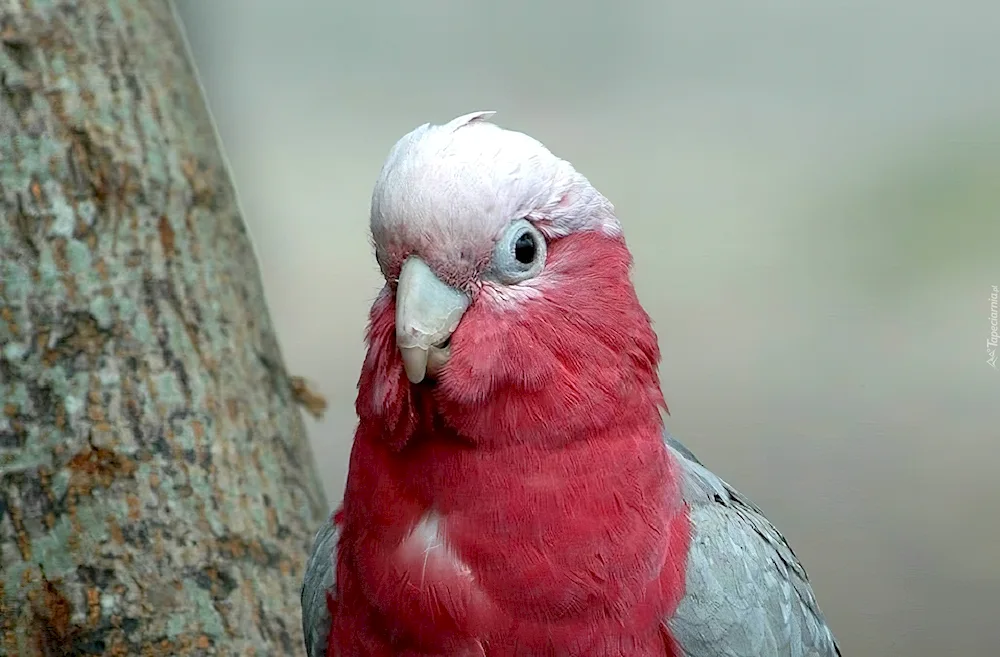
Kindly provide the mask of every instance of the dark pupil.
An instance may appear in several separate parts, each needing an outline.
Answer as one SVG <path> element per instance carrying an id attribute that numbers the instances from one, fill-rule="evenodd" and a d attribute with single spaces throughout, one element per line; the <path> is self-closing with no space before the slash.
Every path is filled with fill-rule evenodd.
<path id="1" fill-rule="evenodd" d="M 536 252 L 536 244 L 533 235 L 528 232 L 524 232 L 517 239 L 514 246 L 514 255 L 517 261 L 523 264 L 529 264 L 533 262 Z"/>

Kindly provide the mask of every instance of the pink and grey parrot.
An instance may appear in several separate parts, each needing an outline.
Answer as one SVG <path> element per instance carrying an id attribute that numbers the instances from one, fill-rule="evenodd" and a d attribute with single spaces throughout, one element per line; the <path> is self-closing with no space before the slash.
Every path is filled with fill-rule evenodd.
<path id="1" fill-rule="evenodd" d="M 356 409 L 359 417 L 342 505 L 317 533 L 302 587 L 303 625 L 309 657 L 507 657 L 833 657 L 841 654 L 814 596 L 806 573 L 782 535 L 749 500 L 704 467 L 687 448 L 665 433 L 657 337 L 630 281 L 631 259 L 614 207 L 573 166 L 527 135 L 490 123 L 491 112 L 476 112 L 439 126 L 422 125 L 399 140 L 388 155 L 372 194 L 370 224 L 375 253 L 386 284 L 372 306 Z"/>

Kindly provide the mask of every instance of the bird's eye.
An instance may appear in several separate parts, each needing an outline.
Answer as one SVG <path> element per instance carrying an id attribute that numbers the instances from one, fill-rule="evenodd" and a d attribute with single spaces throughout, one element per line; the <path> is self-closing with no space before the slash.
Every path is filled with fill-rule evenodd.
<path id="1" fill-rule="evenodd" d="M 517 283 L 535 277 L 545 265 L 546 245 L 543 235 L 529 222 L 523 219 L 514 222 L 509 226 L 495 246 L 492 265 L 493 272 L 500 281 L 509 284 Z"/>
<path id="2" fill-rule="evenodd" d="M 514 255 L 516 260 L 523 264 L 530 264 L 534 261 L 536 253 L 536 246 L 533 234 L 526 229 L 518 237 L 514 245 Z"/>

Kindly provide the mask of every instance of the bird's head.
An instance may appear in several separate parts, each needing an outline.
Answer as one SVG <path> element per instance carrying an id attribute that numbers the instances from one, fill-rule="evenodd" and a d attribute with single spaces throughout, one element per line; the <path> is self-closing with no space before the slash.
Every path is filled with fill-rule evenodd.
<path id="1" fill-rule="evenodd" d="M 391 150 L 372 193 L 370 222 L 375 254 L 387 284 L 372 308 L 368 355 L 359 386 L 358 415 L 381 419 L 398 441 L 405 442 L 423 414 L 432 413 L 471 442 L 526 441 L 565 442 L 621 418 L 623 412 L 656 413 L 663 402 L 656 371 L 660 353 L 649 319 L 637 300 L 630 278 L 631 258 L 612 204 L 566 161 L 529 136 L 501 128 L 488 121 L 493 112 L 475 112 L 439 126 L 423 125 L 401 138 Z"/>

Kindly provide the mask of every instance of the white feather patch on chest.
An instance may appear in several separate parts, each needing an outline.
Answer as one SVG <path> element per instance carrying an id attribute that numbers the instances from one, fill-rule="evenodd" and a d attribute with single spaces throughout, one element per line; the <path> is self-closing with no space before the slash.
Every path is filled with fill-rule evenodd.
<path id="1" fill-rule="evenodd" d="M 400 547 L 400 556 L 405 562 L 419 567 L 419 584 L 423 589 L 429 573 L 434 573 L 434 579 L 445 573 L 449 575 L 474 580 L 471 568 L 461 560 L 455 552 L 448 546 L 443 524 L 444 519 L 438 514 L 432 511 L 424 515 L 403 541 Z"/>

